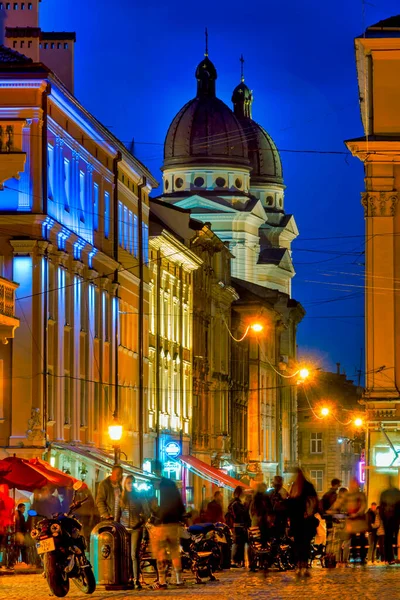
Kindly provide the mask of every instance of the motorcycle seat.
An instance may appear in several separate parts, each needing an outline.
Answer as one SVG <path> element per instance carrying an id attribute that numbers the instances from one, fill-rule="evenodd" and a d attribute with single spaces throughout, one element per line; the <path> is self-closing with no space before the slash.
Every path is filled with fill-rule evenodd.
<path id="1" fill-rule="evenodd" d="M 212 554 L 212 552 L 208 551 L 198 551 L 197 554 L 199 558 L 207 558 L 211 556 Z"/>
<path id="2" fill-rule="evenodd" d="M 195 534 L 205 534 L 215 529 L 215 527 L 213 523 L 200 523 L 202 524 L 198 524 L 190 525 L 188 529 L 190 533 Z"/>

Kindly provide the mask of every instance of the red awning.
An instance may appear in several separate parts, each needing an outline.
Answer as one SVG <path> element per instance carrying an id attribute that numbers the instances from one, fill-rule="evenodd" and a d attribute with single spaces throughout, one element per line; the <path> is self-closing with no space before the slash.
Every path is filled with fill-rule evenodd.
<path id="1" fill-rule="evenodd" d="M 221 470 L 211 466 L 197 458 L 190 455 L 181 455 L 177 457 L 185 466 L 190 468 L 195 474 L 208 481 L 210 481 L 216 485 L 223 487 L 227 487 L 233 490 L 238 486 L 242 486 L 244 489 L 248 487 L 238 480 L 231 477 Z"/>

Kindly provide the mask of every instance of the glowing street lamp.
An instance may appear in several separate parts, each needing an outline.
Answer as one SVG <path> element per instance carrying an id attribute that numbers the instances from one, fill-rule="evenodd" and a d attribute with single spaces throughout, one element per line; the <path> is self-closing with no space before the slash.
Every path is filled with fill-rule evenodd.
<path id="1" fill-rule="evenodd" d="M 363 423 L 363 419 L 358 417 L 354 419 L 354 425 L 357 427 L 362 427 Z"/>
<path id="2" fill-rule="evenodd" d="M 299 375 L 300 379 L 304 381 L 304 380 L 308 378 L 310 374 L 309 370 L 306 368 L 301 368 L 299 371 Z"/>
<path id="3" fill-rule="evenodd" d="M 119 443 L 122 437 L 123 431 L 123 427 L 115 417 L 114 420 L 108 427 L 108 431 L 110 439 L 113 443 L 114 453 L 114 463 L 119 465 L 120 461 L 120 456 L 121 452 Z"/>
<path id="4" fill-rule="evenodd" d="M 263 331 L 264 327 L 261 323 L 255 322 L 248 325 L 242 337 L 241 338 L 237 338 L 233 336 L 227 324 L 224 319 L 225 324 L 232 339 L 237 342 L 242 342 L 247 336 L 250 331 L 250 330 L 257 334 Z"/>
<path id="5" fill-rule="evenodd" d="M 255 323 L 253 324 L 252 324 L 248 327 L 255 333 L 260 333 L 263 329 L 263 325 L 259 323 Z"/>
<path id="6" fill-rule="evenodd" d="M 321 410 L 321 415 L 324 416 L 328 416 L 330 412 L 329 408 L 327 407 L 322 407 Z"/>

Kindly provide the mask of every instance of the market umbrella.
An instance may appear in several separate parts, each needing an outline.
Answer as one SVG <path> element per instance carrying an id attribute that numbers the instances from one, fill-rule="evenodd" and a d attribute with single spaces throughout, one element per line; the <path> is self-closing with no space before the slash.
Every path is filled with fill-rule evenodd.
<path id="1" fill-rule="evenodd" d="M 0 476 L 0 483 L 7 484 L 11 488 L 16 488 L 31 491 L 42 488 L 50 484 L 45 475 L 36 470 L 33 465 L 30 465 L 29 462 L 21 458 L 15 457 L 8 457 L 0 461 L 0 470 L 10 469 L 6 473 Z"/>
<path id="2" fill-rule="evenodd" d="M 53 480 L 57 482 L 52 484 L 58 487 L 72 487 L 74 483 L 78 481 L 77 479 L 67 474 L 52 466 L 45 461 L 39 458 L 33 458 L 29 460 L 29 464 L 35 468 L 38 472 L 45 475 L 49 480 Z M 82 487 L 85 488 L 88 486 L 82 481 Z"/>

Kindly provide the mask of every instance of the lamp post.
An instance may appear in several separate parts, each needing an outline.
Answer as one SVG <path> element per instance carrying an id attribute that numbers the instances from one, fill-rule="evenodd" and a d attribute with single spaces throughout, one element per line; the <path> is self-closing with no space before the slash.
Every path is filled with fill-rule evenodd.
<path id="1" fill-rule="evenodd" d="M 118 421 L 115 417 L 113 422 L 108 426 L 108 431 L 110 439 L 113 443 L 114 453 L 114 464 L 119 466 L 120 462 L 121 447 L 119 443 L 122 437 L 123 429 L 122 425 Z"/>

